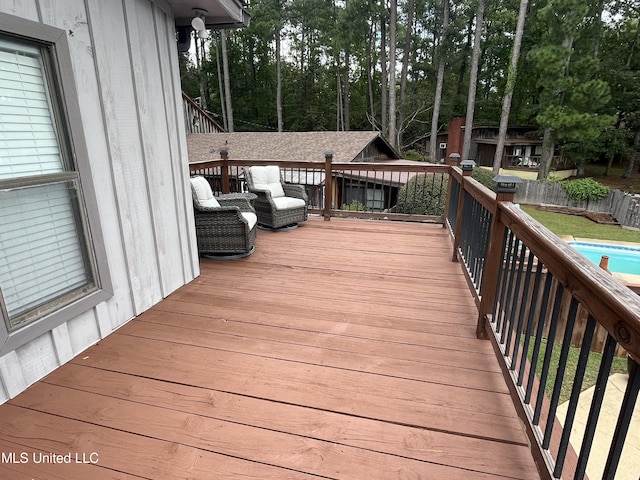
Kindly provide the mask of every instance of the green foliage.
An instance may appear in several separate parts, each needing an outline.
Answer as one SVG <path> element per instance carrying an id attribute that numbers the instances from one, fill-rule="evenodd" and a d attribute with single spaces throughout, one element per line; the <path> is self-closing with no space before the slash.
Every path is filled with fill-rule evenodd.
<path id="1" fill-rule="evenodd" d="M 441 174 L 420 174 L 410 179 L 399 191 L 397 205 L 390 210 L 395 213 L 403 213 L 421 215 L 433 215 L 437 216 L 443 214 L 446 201 L 447 187 L 448 178 Z"/>
<path id="2" fill-rule="evenodd" d="M 486 187 L 495 192 L 496 190 L 496 183 L 493 179 L 495 175 L 490 169 L 480 168 L 475 168 L 472 173 L 472 177 L 477 181 Z"/>
<path id="3" fill-rule="evenodd" d="M 502 95 L 509 77 L 516 82 L 509 124 L 553 128 L 553 141 L 574 161 L 602 159 L 609 153 L 625 161 L 640 120 L 640 57 L 636 37 L 639 13 L 634 2 L 585 2 L 581 0 L 556 0 L 530 1 L 517 76 L 508 75 L 519 1 L 511 0 L 487 4 L 482 39 L 474 124 L 498 125 L 501 113 Z M 348 109 L 350 130 L 382 130 L 382 108 L 381 43 L 389 49 L 388 37 L 381 38 L 380 23 L 389 28 L 389 9 L 383 2 L 364 0 L 329 2 L 322 0 L 261 0 L 246 3 L 252 18 L 249 28 L 229 30 L 227 36 L 232 102 L 236 130 L 273 131 L 277 129 L 275 37 L 282 39 L 282 106 L 285 131 L 335 130 L 348 123 L 337 120 Z M 407 34 L 407 1 L 398 4 L 398 58 L 409 58 L 406 100 L 397 104 L 403 147 L 409 148 L 426 133 L 431 120 L 436 74 L 441 0 L 416 2 L 409 52 L 405 52 L 404 40 Z M 442 132 L 452 117 L 465 115 L 476 2 L 467 0 L 452 3 L 447 39 L 447 62 L 440 115 Z M 204 92 L 209 111 L 223 115 L 217 64 L 219 34 L 212 31 L 202 69 L 207 81 Z M 189 54 L 180 58 L 180 73 L 183 89 L 192 97 L 200 96 L 199 72 Z M 620 138 L 599 139 L 615 121 L 615 130 L 625 131 Z M 345 94 L 345 78 L 349 79 L 349 93 Z M 599 5 L 604 5 L 604 15 L 599 15 Z"/>
<path id="4" fill-rule="evenodd" d="M 578 202 L 581 201 L 599 200 L 604 198 L 610 193 L 610 188 L 590 178 L 582 178 L 584 179 L 568 180 L 560 182 L 561 185 L 571 200 Z"/>
<path id="5" fill-rule="evenodd" d="M 413 150 L 407 150 L 403 152 L 402 153 L 403 158 L 407 160 L 422 161 L 426 161 L 425 157 L 419 152 L 419 151 L 411 149 Z"/>
<path id="6" fill-rule="evenodd" d="M 365 207 L 362 203 L 357 200 L 351 200 L 353 201 L 349 204 L 342 204 L 341 209 L 341 210 L 354 211 L 358 211 L 362 212 L 365 211 Z"/>

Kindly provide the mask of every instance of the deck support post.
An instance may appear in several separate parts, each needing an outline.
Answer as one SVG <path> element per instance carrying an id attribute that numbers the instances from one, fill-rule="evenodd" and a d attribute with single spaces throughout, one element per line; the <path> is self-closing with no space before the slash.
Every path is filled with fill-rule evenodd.
<path id="1" fill-rule="evenodd" d="M 221 169 L 221 173 L 222 193 L 225 194 L 230 193 L 230 186 L 228 164 L 228 150 L 225 148 L 220 148 L 220 155 L 222 162 Z"/>
<path id="2" fill-rule="evenodd" d="M 466 181 L 464 177 L 468 177 L 472 175 L 472 170 L 463 170 L 460 185 L 458 202 L 457 206 L 458 206 L 455 229 L 456 235 L 454 236 L 453 245 L 452 262 L 458 262 L 458 257 L 457 255 L 460 244 L 460 238 L 462 226 L 462 221 L 464 206 L 465 181 Z"/>
<path id="3" fill-rule="evenodd" d="M 496 205 L 490 232 L 489 245 L 488 245 L 482 289 L 480 293 L 481 298 L 479 308 L 479 312 L 476 330 L 476 336 L 480 339 L 488 339 L 487 325 L 495 303 L 498 285 L 497 286 L 504 245 L 503 245 L 505 234 L 506 226 L 502 221 L 500 204 L 504 202 L 512 202 L 514 198 L 514 193 L 510 192 L 502 192 L 498 191 L 496 195 Z"/>
<path id="4" fill-rule="evenodd" d="M 451 167 L 448 167 L 448 172 L 447 192 L 445 202 L 444 210 L 442 218 L 442 228 L 447 228 L 447 217 L 451 200 L 452 182 L 453 178 L 452 171 L 453 171 Z"/>
<path id="5" fill-rule="evenodd" d="M 324 213 L 323 213 L 325 221 L 330 221 L 333 198 L 332 166 L 333 152 L 328 150 L 325 154 L 325 168 L 324 209 Z"/>

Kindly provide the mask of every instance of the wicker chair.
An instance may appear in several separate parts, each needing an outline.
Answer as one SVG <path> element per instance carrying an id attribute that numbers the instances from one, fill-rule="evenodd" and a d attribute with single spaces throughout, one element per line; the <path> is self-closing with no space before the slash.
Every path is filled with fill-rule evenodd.
<path id="1" fill-rule="evenodd" d="M 230 194 L 214 197 L 208 181 L 203 177 L 191 177 L 191 186 L 194 205 L 194 210 L 197 244 L 199 253 L 208 258 L 237 258 L 253 254 L 256 235 L 257 216 L 246 195 L 241 194 Z"/>
<path id="2" fill-rule="evenodd" d="M 243 169 L 248 191 L 257 195 L 254 205 L 260 226 L 272 229 L 279 229 L 285 227 L 294 227 L 300 222 L 306 221 L 308 216 L 308 198 L 303 185 L 286 184 L 281 178 L 279 166 L 255 166 Z"/>

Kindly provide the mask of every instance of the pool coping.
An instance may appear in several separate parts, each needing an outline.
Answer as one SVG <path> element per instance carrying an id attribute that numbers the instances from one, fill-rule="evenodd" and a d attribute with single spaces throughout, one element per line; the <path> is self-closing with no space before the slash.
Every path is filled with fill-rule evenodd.
<path id="1" fill-rule="evenodd" d="M 630 246 L 640 248 L 640 243 L 620 241 L 596 239 L 580 237 L 576 237 L 569 235 L 560 235 L 559 237 L 566 242 L 574 241 L 579 242 L 604 244 L 609 245 Z M 640 275 L 628 274 L 625 273 L 611 272 L 612 276 L 620 281 L 628 287 L 636 288 L 640 288 Z"/>

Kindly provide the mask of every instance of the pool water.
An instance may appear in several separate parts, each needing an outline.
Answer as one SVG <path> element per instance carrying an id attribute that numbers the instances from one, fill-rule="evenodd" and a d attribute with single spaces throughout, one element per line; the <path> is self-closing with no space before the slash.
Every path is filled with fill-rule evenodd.
<path id="1" fill-rule="evenodd" d="M 609 256 L 609 270 L 613 272 L 623 273 L 627 274 L 640 275 L 640 247 L 636 247 L 572 241 L 567 243 L 598 266 L 603 255 Z"/>

